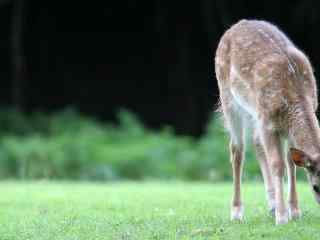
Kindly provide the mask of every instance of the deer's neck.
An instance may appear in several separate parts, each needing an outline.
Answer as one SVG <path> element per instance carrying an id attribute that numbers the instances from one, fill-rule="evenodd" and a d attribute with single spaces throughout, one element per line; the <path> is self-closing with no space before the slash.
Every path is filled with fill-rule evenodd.
<path id="1" fill-rule="evenodd" d="M 297 148 L 311 155 L 318 154 L 320 153 L 320 130 L 318 121 L 316 116 L 310 104 L 299 103 L 293 108 L 289 114 L 289 123 L 290 121 L 289 130 L 289 138 L 293 145 Z"/>

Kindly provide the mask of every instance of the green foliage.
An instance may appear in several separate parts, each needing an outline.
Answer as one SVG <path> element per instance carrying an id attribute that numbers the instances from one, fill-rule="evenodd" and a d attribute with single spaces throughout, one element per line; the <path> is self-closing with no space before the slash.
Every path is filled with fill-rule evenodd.
<path id="1" fill-rule="evenodd" d="M 199 139 L 175 135 L 171 128 L 165 127 L 159 131 L 152 131 L 144 127 L 137 117 L 128 111 L 123 110 L 118 113 L 118 124 L 102 123 L 94 119 L 87 117 L 72 109 L 68 109 L 52 114 L 36 113 L 24 114 L 11 110 L 0 110 L 0 177 L 5 178 L 37 179 L 37 178 L 60 179 L 104 180 L 131 179 L 173 179 L 196 180 L 209 180 L 214 181 L 231 179 L 231 170 L 228 153 L 228 138 L 220 121 L 216 116 L 212 117 L 205 135 Z M 245 165 L 245 178 L 254 179 L 261 177 L 253 152 L 249 146 L 247 153 L 247 157 Z"/>

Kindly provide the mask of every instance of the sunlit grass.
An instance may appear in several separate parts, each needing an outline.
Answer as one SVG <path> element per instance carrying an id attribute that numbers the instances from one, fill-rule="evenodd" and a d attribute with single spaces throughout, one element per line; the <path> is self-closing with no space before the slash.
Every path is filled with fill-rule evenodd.
<path id="1" fill-rule="evenodd" d="M 82 239 L 86 240 L 91 239 L 256 239 L 320 239 L 320 209 L 314 201 L 307 185 L 303 183 L 299 184 L 299 193 L 303 215 L 302 219 L 292 222 L 284 226 L 275 226 L 273 218 L 268 215 L 262 183 L 248 183 L 244 185 L 245 223 L 230 223 L 229 218 L 229 207 L 231 191 L 231 183 L 221 183 L 217 184 L 203 183 L 159 182 L 135 183 L 131 182 L 103 184 L 91 183 L 49 182 L 1 182 L 0 187 L 1 192 L 0 203 L 0 240 L 23 239 Z"/>

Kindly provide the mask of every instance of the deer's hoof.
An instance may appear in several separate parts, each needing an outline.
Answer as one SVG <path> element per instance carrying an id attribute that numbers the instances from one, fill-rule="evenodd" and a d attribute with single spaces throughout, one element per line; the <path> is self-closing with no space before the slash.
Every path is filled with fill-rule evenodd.
<path id="1" fill-rule="evenodd" d="M 288 216 L 288 214 L 286 213 L 281 215 L 276 213 L 276 225 L 278 225 L 287 224 L 289 219 Z"/>
<path id="2" fill-rule="evenodd" d="M 234 221 L 242 221 L 243 219 L 243 206 L 233 206 L 231 210 L 231 220 Z"/>
<path id="3" fill-rule="evenodd" d="M 295 219 L 299 219 L 301 216 L 301 212 L 299 208 L 290 208 L 289 206 L 289 212 L 288 210 L 289 214 L 289 218 L 293 220 Z"/>

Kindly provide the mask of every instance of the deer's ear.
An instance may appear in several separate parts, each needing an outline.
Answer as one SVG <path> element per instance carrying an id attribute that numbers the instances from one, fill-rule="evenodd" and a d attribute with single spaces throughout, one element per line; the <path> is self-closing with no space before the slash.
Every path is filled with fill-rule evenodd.
<path id="1" fill-rule="evenodd" d="M 290 148 L 290 153 L 289 155 L 291 159 L 297 166 L 302 167 L 308 167 L 306 166 L 310 165 L 310 159 L 308 155 L 302 151 L 295 148 Z"/>

